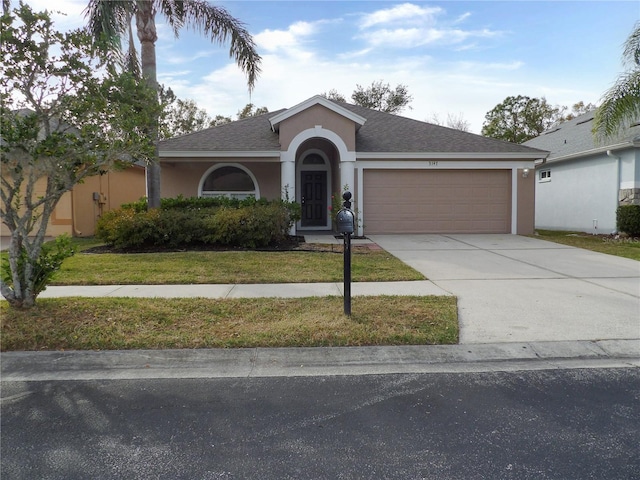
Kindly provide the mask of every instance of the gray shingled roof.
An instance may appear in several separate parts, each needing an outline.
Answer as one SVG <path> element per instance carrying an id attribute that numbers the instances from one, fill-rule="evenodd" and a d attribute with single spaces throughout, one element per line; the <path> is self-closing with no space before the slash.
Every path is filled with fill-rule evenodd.
<path id="1" fill-rule="evenodd" d="M 336 102 L 335 103 L 365 118 L 367 122 L 356 132 L 356 152 L 404 152 L 481 153 L 525 153 L 529 154 L 539 151 L 534 148 L 502 141 L 445 127 L 439 126 L 346 103 Z M 159 142 L 160 150 L 165 152 L 176 151 L 280 151 L 278 134 L 271 131 L 269 119 L 285 110 L 272 112 Z M 548 152 L 540 151 L 542 157 Z"/>
<path id="2" fill-rule="evenodd" d="M 280 151 L 279 137 L 278 133 L 272 131 L 269 118 L 283 111 L 277 111 L 236 121 L 185 135 L 165 140 L 159 143 L 160 151 L 174 152 L 179 151 Z"/>
<path id="3" fill-rule="evenodd" d="M 549 151 L 548 161 L 567 156 L 595 150 L 605 150 L 610 146 L 622 144 L 631 142 L 635 139 L 640 137 L 640 126 L 637 125 L 626 130 L 617 137 L 603 145 L 596 144 L 592 131 L 595 110 L 579 116 L 571 120 L 559 124 L 544 132 L 539 136 L 524 143 L 524 145 Z"/>
<path id="4" fill-rule="evenodd" d="M 436 125 L 374 110 L 351 104 L 336 102 L 342 106 L 367 119 L 366 123 L 359 129 L 356 138 L 356 152 L 403 152 L 490 153 L 531 153 L 536 151 L 532 148 L 450 128 Z"/>

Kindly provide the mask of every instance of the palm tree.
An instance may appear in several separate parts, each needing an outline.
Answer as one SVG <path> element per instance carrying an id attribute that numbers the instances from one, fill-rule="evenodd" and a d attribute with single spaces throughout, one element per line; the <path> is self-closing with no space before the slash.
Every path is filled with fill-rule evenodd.
<path id="1" fill-rule="evenodd" d="M 635 26 L 633 31 L 624 44 L 623 56 L 623 64 L 628 67 L 627 71 L 621 74 L 612 87 L 603 95 L 601 104 L 596 111 L 593 132 L 597 139 L 601 141 L 614 137 L 620 132 L 640 120 L 640 21 Z"/>
<path id="2" fill-rule="evenodd" d="M 137 35 L 141 45 L 141 59 L 140 66 L 142 75 L 151 88 L 158 89 L 155 44 L 157 37 L 155 18 L 157 11 L 164 16 L 177 38 L 182 27 L 189 27 L 209 37 L 211 41 L 221 45 L 228 43 L 230 47 L 229 54 L 246 75 L 249 91 L 253 88 L 260 70 L 260 57 L 257 53 L 253 39 L 243 24 L 228 13 L 224 8 L 211 5 L 206 0 L 126 0 L 122 1 L 104 0 L 90 0 L 84 16 L 88 18 L 88 28 L 96 38 L 105 35 L 115 49 L 121 51 L 120 37 L 126 35 L 132 37 L 131 22 L 135 18 Z M 150 119 L 148 128 L 149 134 L 156 143 L 156 161 L 147 165 L 147 185 L 149 208 L 158 208 L 160 204 L 160 166 L 157 160 L 158 118 Z M 131 40 L 127 57 L 131 69 Z"/>

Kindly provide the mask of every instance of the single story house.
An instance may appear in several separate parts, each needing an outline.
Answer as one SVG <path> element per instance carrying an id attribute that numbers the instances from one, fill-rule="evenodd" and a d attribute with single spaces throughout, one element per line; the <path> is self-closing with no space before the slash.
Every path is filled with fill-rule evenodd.
<path id="1" fill-rule="evenodd" d="M 548 159 L 536 167 L 536 189 L 535 228 L 557 230 L 568 230 L 608 234 L 616 231 L 616 210 L 619 205 L 630 204 L 640 204 L 640 122 L 636 123 L 615 138 L 603 144 L 596 143 L 592 134 L 594 110 L 557 125 L 535 138 L 527 141 L 524 145 L 549 151 Z"/>
<path id="2" fill-rule="evenodd" d="M 530 234 L 534 228 L 534 175 L 535 161 L 546 158 L 547 151 L 506 142 L 328 99 L 315 95 L 293 107 L 249 118 L 160 142 L 161 189 L 163 197 L 228 195 L 238 197 L 252 195 L 269 199 L 286 198 L 300 202 L 302 206 L 302 218 L 292 232 L 332 229 L 332 195 L 341 195 L 344 189 L 352 191 L 359 235 L 379 233 L 497 233 Z"/>

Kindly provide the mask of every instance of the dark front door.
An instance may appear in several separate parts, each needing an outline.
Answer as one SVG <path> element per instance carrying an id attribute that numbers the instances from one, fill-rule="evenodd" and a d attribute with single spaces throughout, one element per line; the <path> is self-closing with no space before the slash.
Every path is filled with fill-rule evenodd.
<path id="1" fill-rule="evenodd" d="M 302 210 L 301 227 L 327 226 L 327 201 L 326 197 L 327 185 L 327 171 L 301 171 L 301 198 Z"/>

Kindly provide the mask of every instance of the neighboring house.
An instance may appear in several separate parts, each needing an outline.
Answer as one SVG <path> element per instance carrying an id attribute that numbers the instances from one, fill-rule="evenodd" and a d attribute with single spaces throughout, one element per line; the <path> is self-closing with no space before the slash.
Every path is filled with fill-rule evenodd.
<path id="1" fill-rule="evenodd" d="M 144 166 L 133 165 L 129 167 L 117 170 L 113 169 L 100 175 L 86 177 L 82 182 L 75 185 L 72 190 L 63 194 L 52 213 L 46 231 L 46 236 L 57 236 L 65 233 L 71 236 L 94 236 L 96 224 L 98 217 L 108 211 L 119 207 L 124 203 L 134 202 L 146 196 L 146 189 L 145 170 Z M 42 177 L 35 182 L 33 196 L 37 198 L 45 194 L 47 185 L 47 177 Z M 0 236 L 9 236 L 8 228 L 5 224 L 0 222 Z M 27 108 L 16 111 L 20 116 L 35 113 Z M 62 124 L 54 122 L 56 128 Z"/>
<path id="2" fill-rule="evenodd" d="M 145 169 L 140 166 L 133 166 L 122 170 L 114 170 L 98 175 L 85 178 L 82 183 L 76 184 L 72 190 L 63 194 L 53 211 L 47 226 L 46 236 L 57 236 L 63 234 L 67 234 L 71 236 L 94 236 L 96 223 L 100 215 L 108 211 L 119 207 L 124 203 L 135 202 L 146 195 Z M 35 183 L 34 196 L 43 195 L 46 189 L 46 178 L 42 177 Z M 5 236 L 9 235 L 8 229 L 4 223 L 0 223 L 0 235 Z"/>
<path id="3" fill-rule="evenodd" d="M 547 152 L 533 148 L 501 141 L 315 96 L 293 107 L 238 121 L 160 142 L 159 153 L 162 170 L 161 190 L 164 197 L 228 195 L 241 198 L 252 195 L 269 199 L 288 198 L 302 203 L 302 218 L 295 227 L 295 231 L 330 230 L 332 225 L 331 195 L 340 195 L 345 187 L 352 191 L 358 220 L 358 234 L 391 233 L 499 233 L 530 234 L 534 228 L 534 175 L 535 161 L 546 158 Z"/>
<path id="4" fill-rule="evenodd" d="M 600 145 L 595 142 L 592 132 L 594 112 L 592 111 L 560 124 L 539 136 L 524 143 L 526 146 L 548 150 L 550 154 L 547 161 L 536 166 L 536 205 L 535 226 L 541 229 L 569 230 L 608 234 L 616 231 L 616 209 L 620 204 L 640 204 L 640 124 L 636 124 L 625 131 L 617 138 Z"/>

